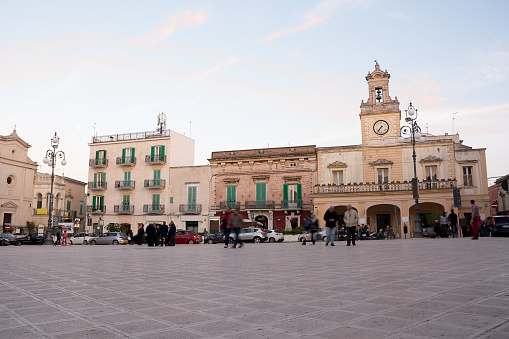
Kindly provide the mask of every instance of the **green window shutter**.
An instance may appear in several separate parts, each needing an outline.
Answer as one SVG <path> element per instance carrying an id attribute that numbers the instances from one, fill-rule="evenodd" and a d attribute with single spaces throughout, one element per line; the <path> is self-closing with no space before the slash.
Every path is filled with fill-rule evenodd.
<path id="1" fill-rule="evenodd" d="M 96 151 L 95 164 L 96 165 L 98 165 L 99 161 L 99 157 L 100 151 Z"/>
<path id="2" fill-rule="evenodd" d="M 161 148 L 161 155 L 164 156 L 165 154 L 165 145 L 162 145 Z M 161 158 L 161 159 L 162 160 L 164 157 Z"/>
<path id="3" fill-rule="evenodd" d="M 105 187 L 106 179 L 106 172 L 103 172 L 102 175 L 102 180 L 101 187 Z"/>
<path id="4" fill-rule="evenodd" d="M 95 210 L 97 205 L 96 206 L 97 198 L 96 196 L 93 196 L 92 203 L 92 210 Z"/>
<path id="5" fill-rule="evenodd" d="M 194 211 L 196 210 L 197 188 L 196 186 L 188 186 L 188 210 L 190 211 Z"/>
<path id="6" fill-rule="evenodd" d="M 297 200 L 302 200 L 302 189 L 301 184 L 297 184 Z"/>
<path id="7" fill-rule="evenodd" d="M 130 195 L 123 195 L 122 208 L 123 211 L 125 212 L 129 212 L 130 208 Z"/>
<path id="8" fill-rule="evenodd" d="M 151 146 L 151 161 L 155 161 L 154 160 L 155 146 Z"/>
<path id="9" fill-rule="evenodd" d="M 37 201 L 37 207 L 38 209 L 42 208 L 42 201 Z"/>
<path id="10" fill-rule="evenodd" d="M 154 179 L 154 184 L 155 186 L 159 186 L 161 183 L 161 170 L 159 169 L 155 170 L 154 171 L 154 175 L 153 173 Z"/>
<path id="11" fill-rule="evenodd" d="M 67 206 L 67 211 L 70 211 L 71 209 L 71 201 L 69 200 L 67 200 L 67 204 L 66 208 Z"/>
<path id="12" fill-rule="evenodd" d="M 93 188 L 96 188 L 97 184 L 97 173 L 94 173 Z"/>
<path id="13" fill-rule="evenodd" d="M 83 204 L 80 204 L 80 214 L 83 214 Z"/>
<path id="14" fill-rule="evenodd" d="M 256 183 L 256 201 L 266 201 L 266 183 Z"/>
<path id="15" fill-rule="evenodd" d="M 125 171 L 124 174 L 124 186 L 126 187 L 130 187 L 131 185 L 131 171 Z"/>
<path id="16" fill-rule="evenodd" d="M 234 185 L 230 185 L 228 186 L 227 187 L 227 202 L 235 202 L 236 200 L 236 186 Z"/>
<path id="17" fill-rule="evenodd" d="M 159 211 L 160 209 L 160 195 L 158 194 L 153 194 L 152 197 L 152 210 L 155 211 Z"/>
<path id="18" fill-rule="evenodd" d="M 284 184 L 283 191 L 283 199 L 284 201 L 288 201 L 288 184 Z"/>
<path id="19" fill-rule="evenodd" d="M 121 163 L 123 164 L 125 163 L 126 149 L 124 148 L 123 147 L 122 152 Z"/>
<path id="20" fill-rule="evenodd" d="M 131 148 L 131 163 L 134 163 L 135 159 L 134 161 L 135 157 L 135 148 L 133 148 L 135 147 Z"/>

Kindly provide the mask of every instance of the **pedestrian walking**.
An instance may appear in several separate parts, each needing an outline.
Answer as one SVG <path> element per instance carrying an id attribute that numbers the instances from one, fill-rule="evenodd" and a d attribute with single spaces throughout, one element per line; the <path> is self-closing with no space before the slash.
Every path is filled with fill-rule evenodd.
<path id="1" fill-rule="evenodd" d="M 138 235 L 137 242 L 138 240 L 138 245 L 141 245 L 145 243 L 145 232 L 143 224 L 142 224 L 140 228 L 138 230 L 137 237 Z"/>
<path id="2" fill-rule="evenodd" d="M 56 245 L 59 246 L 61 245 L 61 228 L 59 227 L 58 229 L 57 227 L 57 231 L 56 235 L 57 239 L 56 241 Z"/>
<path id="3" fill-rule="evenodd" d="M 206 228 L 205 228 L 203 232 L 203 238 L 206 239 L 204 238 L 208 237 L 209 233 Z"/>
<path id="4" fill-rule="evenodd" d="M 239 236 L 240 232 L 240 230 L 244 225 L 244 223 L 242 215 L 240 214 L 238 209 L 234 209 L 233 213 L 230 218 L 229 223 L 228 225 L 232 228 L 236 236 L 234 244 L 231 248 L 236 248 L 238 243 L 240 248 L 244 246 L 242 241 Z"/>
<path id="5" fill-rule="evenodd" d="M 134 235 L 133 237 L 133 233 L 131 229 L 127 232 L 128 234 L 128 244 L 130 245 L 134 244 L 133 239 Z"/>
<path id="6" fill-rule="evenodd" d="M 151 223 L 147 226 L 146 230 L 147 236 L 147 242 L 148 246 L 154 246 L 154 240 L 156 232 L 156 230 L 155 226 Z"/>
<path id="7" fill-rule="evenodd" d="M 444 210 L 441 217 L 440 215 L 440 223 L 442 230 L 442 235 L 444 238 L 448 237 L 449 232 L 449 221 L 447 215 L 445 211 Z"/>
<path id="8" fill-rule="evenodd" d="M 176 227 L 173 221 L 171 221 L 169 227 L 168 236 L 168 240 L 169 246 L 175 246 L 175 239 L 176 231 Z"/>
<path id="9" fill-rule="evenodd" d="M 326 245 L 325 243 L 326 247 L 330 241 L 331 246 L 335 246 L 334 243 L 335 230 L 337 221 L 339 221 L 339 217 L 333 206 L 330 206 L 328 210 L 325 212 L 324 217 L 325 223 L 326 229 L 325 227 L 326 233 Z"/>
<path id="10" fill-rule="evenodd" d="M 160 227 L 160 231 L 159 229 L 161 239 L 160 242 L 161 246 L 167 246 L 168 244 L 168 234 L 169 228 L 165 221 L 163 221 L 163 223 Z"/>
<path id="11" fill-rule="evenodd" d="M 227 248 L 229 244 L 230 233 L 232 228 L 229 224 L 230 219 L 232 215 L 231 208 L 227 207 L 223 218 L 221 221 L 221 229 L 223 232 L 224 241 L 225 243 L 224 248 Z"/>
<path id="12" fill-rule="evenodd" d="M 478 240 L 478 228 L 481 222 L 479 212 L 478 206 L 476 205 L 474 200 L 470 200 L 470 201 L 472 208 L 472 222 L 471 220 L 472 226 L 472 231 L 473 237 L 470 239 L 474 240 Z"/>
<path id="13" fill-rule="evenodd" d="M 436 237 L 437 238 L 441 238 L 442 236 L 442 229 L 440 224 L 437 218 L 434 222 L 433 227 Z"/>
<path id="14" fill-rule="evenodd" d="M 306 233 L 310 234 L 312 244 L 315 245 L 315 235 L 318 231 L 319 226 L 318 225 L 318 220 L 314 214 L 310 213 L 305 221 L 305 227 Z M 303 237 L 302 245 L 306 245 L 306 236 Z"/>
<path id="15" fill-rule="evenodd" d="M 358 224 L 358 220 L 359 220 L 357 211 L 353 209 L 352 208 L 351 204 L 347 204 L 347 210 L 344 215 L 344 220 L 347 230 L 347 246 L 351 246 L 350 245 L 351 242 L 353 246 L 357 245 L 355 243 L 355 238 L 356 228 Z"/>
<path id="16" fill-rule="evenodd" d="M 62 236 L 63 242 L 62 240 L 63 246 L 67 246 L 67 241 L 68 235 L 67 231 L 64 231 Z"/>
<path id="17" fill-rule="evenodd" d="M 459 220 L 459 225 L 461 229 L 462 235 L 462 237 L 467 237 L 471 235 L 468 232 L 468 221 L 466 217 L 462 214 Z"/>
<path id="18" fill-rule="evenodd" d="M 451 228 L 451 236 L 454 237 L 458 237 L 458 216 L 454 213 L 454 209 L 451 209 L 451 213 L 448 216 L 449 224 Z"/>

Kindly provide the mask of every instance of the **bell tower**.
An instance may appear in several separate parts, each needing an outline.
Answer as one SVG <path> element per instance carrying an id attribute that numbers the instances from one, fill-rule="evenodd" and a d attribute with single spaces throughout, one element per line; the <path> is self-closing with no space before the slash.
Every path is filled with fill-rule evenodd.
<path id="1" fill-rule="evenodd" d="M 361 111 L 359 115 L 361 120 L 362 142 L 362 146 L 385 146 L 395 144 L 400 133 L 400 125 L 401 113 L 397 97 L 393 100 L 389 95 L 389 82 L 390 74 L 386 71 L 381 71 L 378 63 L 375 59 L 375 69 L 372 73 L 368 72 L 366 79 L 368 83 L 369 95 L 367 102 L 361 101 L 360 107 Z"/>

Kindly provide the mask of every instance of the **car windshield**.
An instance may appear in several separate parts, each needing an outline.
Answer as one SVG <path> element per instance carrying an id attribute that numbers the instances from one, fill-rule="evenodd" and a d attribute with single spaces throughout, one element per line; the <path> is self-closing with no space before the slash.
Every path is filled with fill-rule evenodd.
<path id="1" fill-rule="evenodd" d="M 509 224 L 509 217 L 495 217 L 494 219 L 494 223 L 497 224 Z"/>
<path id="2" fill-rule="evenodd" d="M 11 234 L 7 233 L 8 234 L 4 234 L 1 236 L 8 238 L 15 238 L 15 236 Z"/>

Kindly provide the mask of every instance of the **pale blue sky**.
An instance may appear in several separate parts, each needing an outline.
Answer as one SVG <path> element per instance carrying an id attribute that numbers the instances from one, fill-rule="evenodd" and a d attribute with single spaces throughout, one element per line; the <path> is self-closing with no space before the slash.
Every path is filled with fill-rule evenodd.
<path id="1" fill-rule="evenodd" d="M 508 25 L 509 1 L 233 1 L 0 1 L 0 134 L 9 134 L 16 123 L 19 135 L 33 146 L 29 152 L 30 158 L 41 163 L 55 130 L 61 138 L 61 149 L 67 153 L 68 165 L 57 171 L 83 181 L 87 179 L 89 143 L 95 121 L 98 135 L 155 130 L 157 113 L 163 111 L 167 114 L 168 128 L 189 135 L 192 120 L 192 138 L 196 140 L 196 164 L 206 164 L 212 151 L 220 150 L 314 144 L 321 146 L 360 144 L 359 103 L 368 97 L 365 75 L 374 69 L 374 59 L 391 74 L 390 96 L 398 96 L 403 111 L 411 100 L 419 110 L 421 126 L 433 134 L 452 133 L 452 112 L 456 112 L 455 130 L 468 146 L 488 148 L 488 176 L 500 176 L 509 173 L 504 149 L 509 121 L 509 50 Z"/>

